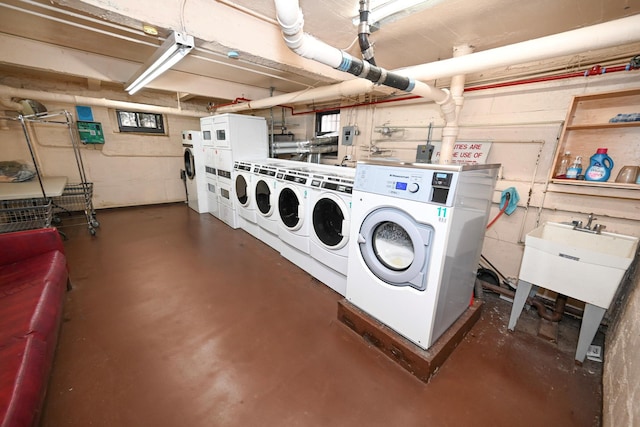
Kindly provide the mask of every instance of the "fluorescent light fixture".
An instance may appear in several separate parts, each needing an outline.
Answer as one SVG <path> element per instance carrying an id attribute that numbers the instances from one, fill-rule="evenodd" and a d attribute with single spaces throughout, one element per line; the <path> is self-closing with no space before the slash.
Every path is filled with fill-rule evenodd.
<path id="1" fill-rule="evenodd" d="M 368 21 L 369 25 L 376 26 L 383 23 L 392 22 L 409 15 L 427 8 L 432 7 L 445 0 L 391 0 L 383 3 L 378 6 L 371 8 Z M 358 26 L 360 21 L 359 14 L 352 19 L 352 21 L 354 26 Z"/>
<path id="2" fill-rule="evenodd" d="M 145 63 L 138 72 L 135 73 L 126 84 L 125 91 L 132 95 L 170 68 L 186 56 L 194 48 L 194 37 L 183 33 L 173 31 L 160 47 Z"/>

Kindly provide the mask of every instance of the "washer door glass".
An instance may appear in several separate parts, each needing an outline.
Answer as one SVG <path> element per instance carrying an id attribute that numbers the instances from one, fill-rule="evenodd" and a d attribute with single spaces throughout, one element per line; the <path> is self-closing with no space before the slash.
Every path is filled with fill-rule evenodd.
<path id="1" fill-rule="evenodd" d="M 316 202 L 313 210 L 312 219 L 315 234 L 320 241 L 329 248 L 336 249 L 345 245 L 348 237 L 348 226 L 345 234 L 345 215 L 341 207 L 332 199 L 325 197 Z"/>
<path id="2" fill-rule="evenodd" d="M 285 187 L 280 192 L 278 206 L 280 217 L 285 226 L 291 229 L 295 229 L 300 222 L 299 211 L 300 202 L 297 195 L 291 188 Z"/>
<path id="3" fill-rule="evenodd" d="M 408 269 L 414 261 L 414 243 L 406 230 L 399 225 L 393 222 L 383 222 L 378 225 L 373 232 L 372 241 L 374 252 L 377 258 L 383 265 L 392 270 L 397 271 L 404 271 Z"/>
<path id="4" fill-rule="evenodd" d="M 256 204 L 260 213 L 266 216 L 271 214 L 272 210 L 271 199 L 271 191 L 268 185 L 265 181 L 261 179 L 256 183 L 255 192 L 255 196 Z"/>
<path id="5" fill-rule="evenodd" d="M 236 196 L 238 201 L 242 206 L 246 206 L 248 203 L 248 185 L 246 180 L 243 175 L 240 174 L 236 176 L 235 184 Z"/>
<path id="6" fill-rule="evenodd" d="M 371 212 L 362 222 L 358 236 L 358 243 L 363 260 L 372 273 L 387 284 L 394 286 L 409 286 L 421 291 L 427 288 L 426 278 L 431 252 L 431 243 L 434 231 L 433 226 L 416 222 L 412 217 L 403 211 L 395 208 L 384 207 Z"/>
<path id="7" fill-rule="evenodd" d="M 184 152 L 184 165 L 186 176 L 190 179 L 194 179 L 196 174 L 196 171 L 194 157 L 192 152 L 190 148 L 186 148 Z"/>

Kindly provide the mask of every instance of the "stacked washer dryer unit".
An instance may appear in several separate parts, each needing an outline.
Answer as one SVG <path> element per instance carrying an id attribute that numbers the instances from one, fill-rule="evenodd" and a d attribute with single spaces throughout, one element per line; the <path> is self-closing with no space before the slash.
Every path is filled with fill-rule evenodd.
<path id="1" fill-rule="evenodd" d="M 468 307 L 472 294 L 475 277 L 499 165 L 427 165 L 378 162 L 362 162 L 357 165 L 354 185 L 349 247 L 349 262 L 346 297 L 349 301 L 422 348 L 427 349 L 447 330 Z"/>
<path id="2" fill-rule="evenodd" d="M 351 218 L 352 191 L 355 173 L 355 168 L 333 167 L 315 171 L 311 177 L 310 190 L 310 254 L 317 262 L 313 264 L 311 274 L 316 278 L 342 295 L 346 295 L 348 263 L 348 246 Z"/>
<path id="3" fill-rule="evenodd" d="M 314 165 L 309 165 L 299 162 L 289 162 L 280 168 L 276 177 L 280 186 L 277 199 L 278 225 L 278 236 L 282 242 L 280 251 L 282 256 L 309 273 L 313 275 L 315 261 L 310 257 L 310 242 L 309 233 L 311 220 L 310 215 L 310 191 L 311 177 Z"/>
<path id="4" fill-rule="evenodd" d="M 260 228 L 257 222 L 257 211 L 253 185 L 255 180 L 253 173 L 253 162 L 246 160 L 236 160 L 234 163 L 234 187 L 236 199 L 236 209 L 238 217 L 238 223 L 240 228 L 259 239 Z"/>
<path id="5" fill-rule="evenodd" d="M 201 127 L 206 127 L 211 130 L 213 142 L 215 166 L 217 174 L 217 182 L 219 218 L 232 228 L 239 228 L 239 223 L 236 208 L 236 198 L 234 188 L 234 160 L 243 160 L 268 155 L 268 145 L 266 120 L 262 117 L 233 114 L 229 113 L 201 118 Z"/>
<path id="6" fill-rule="evenodd" d="M 186 130 L 182 132 L 183 154 L 188 206 L 195 211 L 199 213 L 203 213 L 208 212 L 207 187 L 205 169 L 205 155 L 201 131 L 191 130 Z"/>
<path id="7" fill-rule="evenodd" d="M 282 243 L 278 235 L 278 199 L 279 183 L 276 178 L 280 166 L 282 161 L 275 159 L 264 159 L 253 164 L 253 192 L 256 204 L 257 222 L 259 227 L 258 238 L 265 243 L 274 249 L 280 252 Z"/>
<path id="8" fill-rule="evenodd" d="M 215 149 L 213 143 L 213 136 L 212 123 L 201 121 L 201 134 L 204 147 L 205 163 L 206 192 L 208 204 L 208 212 L 215 217 L 219 218 L 218 190 L 215 154 Z"/>

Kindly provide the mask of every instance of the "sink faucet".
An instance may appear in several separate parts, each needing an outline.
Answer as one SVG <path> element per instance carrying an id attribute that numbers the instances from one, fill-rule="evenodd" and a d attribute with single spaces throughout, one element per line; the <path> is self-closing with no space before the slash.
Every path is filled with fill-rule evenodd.
<path id="1" fill-rule="evenodd" d="M 594 217 L 593 213 L 590 213 L 588 216 L 586 225 L 583 226 L 583 222 L 578 220 L 571 221 L 574 226 L 573 229 L 579 231 L 587 232 L 589 233 L 600 234 L 602 230 L 606 228 L 606 226 L 599 224 L 594 224 L 592 229 L 592 221 L 598 219 Z"/>

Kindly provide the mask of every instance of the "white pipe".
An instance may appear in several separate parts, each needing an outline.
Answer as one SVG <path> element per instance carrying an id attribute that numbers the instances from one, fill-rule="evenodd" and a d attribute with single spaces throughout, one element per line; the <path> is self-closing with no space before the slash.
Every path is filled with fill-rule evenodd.
<path id="1" fill-rule="evenodd" d="M 259 100 L 241 103 L 220 107 L 215 110 L 216 113 L 226 113 L 242 111 L 253 109 L 264 109 L 279 105 L 312 101 L 318 101 L 332 99 L 339 97 L 343 97 L 357 95 L 370 92 L 373 88 L 374 84 L 368 80 L 362 79 L 355 79 L 332 85 L 320 87 L 276 96 Z"/>
<path id="2" fill-rule="evenodd" d="M 147 112 L 178 116 L 195 117 L 203 117 L 208 115 L 208 113 L 191 110 L 185 110 L 176 108 L 159 106 L 155 105 L 111 100 L 103 98 L 96 98 L 32 90 L 0 85 L 0 97 L 11 96 L 19 98 L 39 100 L 41 102 L 46 101 L 77 105 L 99 106 L 109 108 L 117 108 L 131 110 L 143 110 Z"/>
<path id="3" fill-rule="evenodd" d="M 421 80 L 429 80 L 452 76 L 458 74 L 468 74 L 502 66 L 507 66 L 600 49 L 628 44 L 640 40 L 640 14 L 540 38 L 475 53 L 462 57 L 448 59 L 404 68 L 395 71 L 399 74 Z"/>
<path id="4" fill-rule="evenodd" d="M 304 19 L 297 0 L 274 0 L 278 21 L 281 25 L 283 37 L 286 44 L 291 50 L 302 57 L 320 62 L 333 68 L 352 73 L 360 72 L 355 65 L 360 63 L 356 59 L 338 49 L 327 44 L 304 32 Z M 420 82 L 414 82 L 415 86 L 409 85 L 406 91 L 433 100 L 439 104 L 450 102 L 450 93 Z M 362 63 L 363 67 L 359 76 L 370 79 L 369 71 L 371 67 L 378 69 L 374 66 L 370 66 L 366 61 Z M 394 85 L 385 80 L 387 75 L 393 74 L 380 68 L 381 74 L 379 82 L 384 85 Z M 395 88 L 404 88 L 404 85 L 399 85 Z"/>
<path id="5" fill-rule="evenodd" d="M 640 40 L 640 15 L 632 16 L 567 32 L 480 52 L 472 53 L 463 57 L 449 59 L 393 70 L 397 74 L 422 80 L 447 77 L 485 70 L 501 66 L 513 65 L 587 51 L 597 48 L 612 47 Z M 287 102 L 298 101 L 302 102 L 315 99 L 312 92 L 321 89 L 324 100 L 338 97 L 345 93 L 352 95 L 368 93 L 374 86 L 370 85 L 359 93 L 355 86 L 363 79 L 355 79 L 333 85 L 315 89 L 290 93 L 286 95 L 291 101 L 285 101 L 276 97 L 220 108 L 215 112 L 237 112 L 257 108 L 252 105 L 260 105 L 260 108 L 269 108 Z M 331 95 L 332 87 L 336 92 Z"/>
<path id="6" fill-rule="evenodd" d="M 453 100 L 454 110 L 450 115 L 450 119 L 446 121 L 445 125 L 442 132 L 442 141 L 439 159 L 439 164 L 448 164 L 453 163 L 453 152 L 459 131 L 459 125 L 458 121 L 464 100 L 463 95 L 465 83 L 465 74 L 459 74 L 452 77 L 450 89 L 451 95 Z M 462 45 L 453 48 L 453 57 L 465 56 L 474 51 L 470 45 Z"/>

